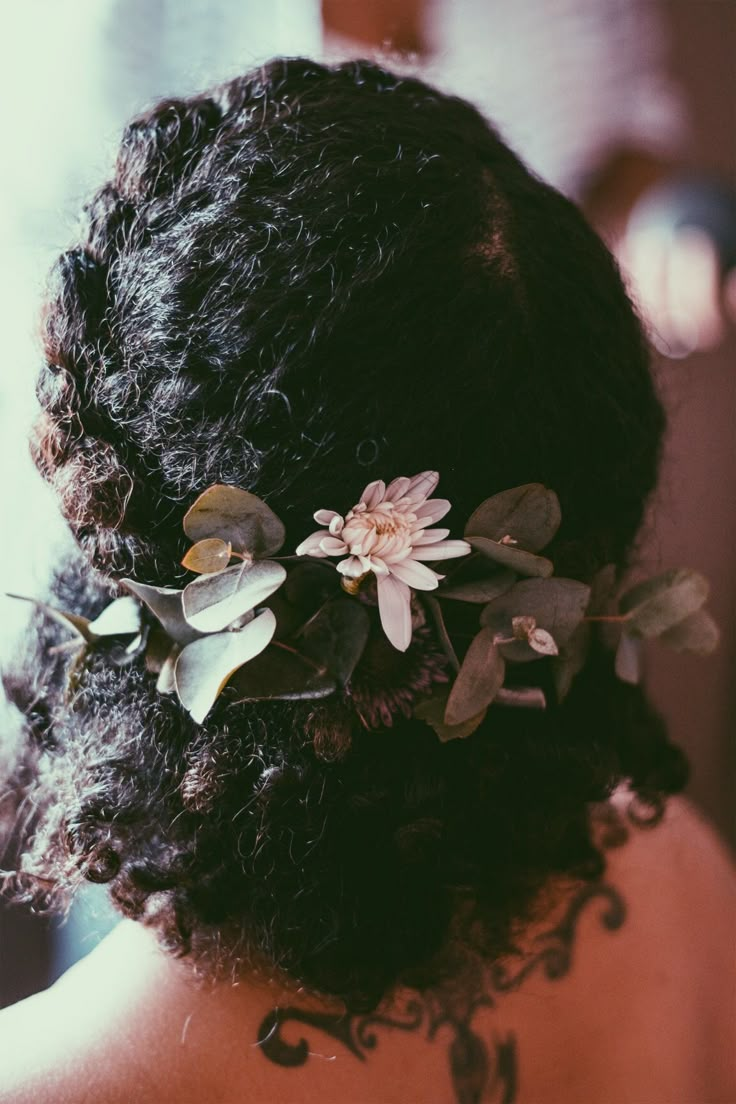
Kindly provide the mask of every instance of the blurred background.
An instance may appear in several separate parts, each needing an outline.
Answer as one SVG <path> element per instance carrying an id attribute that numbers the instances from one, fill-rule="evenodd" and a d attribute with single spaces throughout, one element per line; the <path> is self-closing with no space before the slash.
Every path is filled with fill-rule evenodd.
<path id="1" fill-rule="evenodd" d="M 736 841 L 733 789 L 736 763 L 736 566 L 735 329 L 736 311 L 736 0 L 268 0 L 30 0 L 5 8 L 2 44 L 3 168 L 0 177 L 0 323 L 4 340 L 0 378 L 0 493 L 2 590 L 42 596 L 49 567 L 67 538 L 54 504 L 30 465 L 26 444 L 38 360 L 37 317 L 46 273 L 55 255 L 74 239 L 77 214 L 86 196 L 109 175 L 122 126 L 130 116 L 161 96 L 186 95 L 278 55 L 303 54 L 328 59 L 370 55 L 476 102 L 535 171 L 579 202 L 617 255 L 649 328 L 658 378 L 671 420 L 661 485 L 643 536 L 640 561 L 647 571 L 686 564 L 707 574 L 712 583 L 711 609 L 724 631 L 721 650 L 707 660 L 652 653 L 647 676 L 652 693 L 694 766 L 689 794 L 733 845 Z M 64 925 L 0 906 L 0 1007 L 46 986 L 114 923 L 102 893 L 90 891 Z M 0 663 L 11 655 L 29 614 L 24 604 L 0 597 Z M 18 722 L 0 701 L 0 763 Z"/>

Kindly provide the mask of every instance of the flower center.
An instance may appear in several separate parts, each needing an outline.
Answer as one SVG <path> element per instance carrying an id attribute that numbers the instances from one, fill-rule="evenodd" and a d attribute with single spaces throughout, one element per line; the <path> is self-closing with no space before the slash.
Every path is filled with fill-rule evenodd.
<path id="1" fill-rule="evenodd" d="M 351 549 L 363 549 L 365 553 L 380 554 L 381 550 L 390 542 L 408 545 L 411 537 L 411 525 L 414 515 L 395 510 L 377 510 L 369 512 L 355 514 L 347 518 L 342 537 Z"/>

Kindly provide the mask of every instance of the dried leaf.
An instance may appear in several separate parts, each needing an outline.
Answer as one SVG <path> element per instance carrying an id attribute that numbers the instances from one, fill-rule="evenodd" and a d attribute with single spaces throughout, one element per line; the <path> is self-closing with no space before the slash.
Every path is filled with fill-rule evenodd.
<path id="1" fill-rule="evenodd" d="M 522 640 L 528 640 L 530 635 L 537 626 L 535 618 L 530 616 L 516 616 L 512 618 L 512 631 L 514 638 Z"/>
<path id="2" fill-rule="evenodd" d="M 538 556 L 515 545 L 492 540 L 483 536 L 470 535 L 465 538 L 471 546 L 485 557 L 493 562 L 520 574 L 527 576 L 547 578 L 552 575 L 554 568 L 553 563 L 548 559 Z"/>
<path id="3" fill-rule="evenodd" d="M 481 624 L 485 626 L 496 636 L 506 639 L 513 637 L 513 623 L 515 618 L 530 617 L 535 620 L 537 628 L 544 630 L 551 635 L 558 649 L 564 648 L 577 627 L 582 623 L 590 597 L 590 588 L 579 581 L 556 577 L 548 579 L 529 579 L 516 583 L 510 590 L 486 606 L 481 616 Z M 527 641 L 515 641 L 500 645 L 501 652 L 506 659 L 516 662 L 526 662 L 539 658 L 539 653 Z"/>
<path id="4" fill-rule="evenodd" d="M 239 632 L 215 633 L 201 638 L 183 648 L 176 661 L 174 674 L 177 694 L 181 702 L 196 722 L 202 723 L 228 680 L 237 670 L 264 650 L 272 638 L 277 623 L 271 610 L 265 610 Z"/>
<path id="5" fill-rule="evenodd" d="M 285 531 L 282 522 L 260 498 L 238 487 L 220 484 L 215 484 L 202 493 L 184 517 L 184 532 L 195 542 L 214 537 L 230 543 L 235 552 L 246 553 L 259 558 L 275 554 L 283 546 Z"/>
<path id="6" fill-rule="evenodd" d="M 314 663 L 296 652 L 274 645 L 264 651 L 235 673 L 229 683 L 229 690 L 234 693 L 236 702 L 274 699 L 307 700 L 325 698 L 336 691 L 336 683 L 326 670 L 315 667 Z"/>
<path id="7" fill-rule="evenodd" d="M 558 647 L 552 635 L 546 630 L 540 628 L 536 628 L 528 635 L 528 641 L 533 650 L 541 655 L 550 656 L 556 656 L 560 653 Z"/>
<path id="8" fill-rule="evenodd" d="M 444 720 L 447 725 L 459 725 L 470 720 L 489 706 L 503 683 L 505 672 L 505 662 L 494 642 L 492 631 L 484 628 L 476 636 L 471 643 L 449 695 Z"/>
<path id="9" fill-rule="evenodd" d="M 445 690 L 438 690 L 431 696 L 420 701 L 414 708 L 414 716 L 430 725 L 443 743 L 455 739 L 463 739 L 472 734 L 480 725 L 486 716 L 487 710 L 483 710 L 462 724 L 458 725 L 447 725 L 444 720 L 449 691 Z"/>
<path id="10" fill-rule="evenodd" d="M 89 623 L 88 630 L 94 636 L 99 637 L 120 635 L 139 634 L 142 622 L 140 602 L 130 595 L 126 595 L 115 600 L 103 610 L 97 618 Z"/>
<path id="11" fill-rule="evenodd" d="M 709 613 L 703 609 L 692 614 L 660 636 L 660 642 L 679 652 L 690 652 L 703 656 L 711 654 L 717 647 L 720 639 L 720 632 L 718 626 Z"/>
<path id="12" fill-rule="evenodd" d="M 584 666 L 587 659 L 590 646 L 591 632 L 591 625 L 583 621 L 573 632 L 564 647 L 560 647 L 560 654 L 553 662 L 554 678 L 558 701 L 562 702 L 569 692 L 574 679 Z"/>
<path id="13" fill-rule="evenodd" d="M 181 562 L 186 569 L 198 574 L 213 573 L 224 570 L 228 566 L 232 553 L 232 547 L 230 543 L 218 538 L 207 538 L 199 541 L 190 548 Z"/>
<path id="14" fill-rule="evenodd" d="M 190 625 L 201 633 L 219 632 L 242 616 L 260 605 L 278 589 L 286 577 L 286 569 L 280 564 L 266 559 L 251 563 L 237 564 L 217 574 L 201 576 L 189 584 L 183 591 L 183 609 L 185 618 Z"/>
<path id="15" fill-rule="evenodd" d="M 71 614 L 61 611 L 42 601 L 13 593 L 7 592 L 6 597 L 30 603 L 64 627 L 71 630 L 80 642 L 93 643 L 96 638 L 89 628 L 90 623 L 88 619 L 79 615 Z"/>
<path id="16" fill-rule="evenodd" d="M 370 619 L 367 611 L 360 603 L 348 598 L 338 597 L 326 603 L 323 607 L 307 624 L 299 635 L 298 649 L 306 656 L 325 668 L 339 685 L 346 685 L 363 653 L 369 635 Z"/>
<path id="17" fill-rule="evenodd" d="M 448 599 L 479 604 L 486 604 L 507 591 L 517 581 L 514 571 L 502 569 L 493 575 L 483 579 L 439 588 L 435 596 L 440 599 Z"/>
<path id="18" fill-rule="evenodd" d="M 488 538 L 495 543 L 509 537 L 525 552 L 538 552 L 549 544 L 559 528 L 561 520 L 560 504 L 556 494 L 541 484 L 533 483 L 504 491 L 487 499 L 474 511 L 465 528 L 466 538 L 470 535 Z"/>
<path id="19" fill-rule="evenodd" d="M 627 615 L 627 633 L 647 638 L 659 636 L 700 609 L 708 597 L 709 585 L 705 577 L 695 571 L 687 569 L 673 569 L 663 574 L 636 585 L 625 593 L 620 600 L 620 611 Z"/>
<path id="20" fill-rule="evenodd" d="M 167 588 L 162 588 L 140 583 L 131 579 L 122 579 L 121 584 L 145 604 L 160 623 L 168 637 L 182 647 L 197 639 L 201 634 L 188 623 L 184 617 L 182 601 L 183 591 Z"/>
<path id="21" fill-rule="evenodd" d="M 615 672 L 618 678 L 625 682 L 636 685 L 642 680 L 642 640 L 631 636 L 624 631 L 620 639 L 615 658 Z"/>
<path id="22" fill-rule="evenodd" d="M 455 671 L 459 671 L 460 664 L 447 630 L 441 608 L 439 603 L 435 597 L 424 594 L 424 601 L 431 614 L 440 643 L 451 665 Z"/>

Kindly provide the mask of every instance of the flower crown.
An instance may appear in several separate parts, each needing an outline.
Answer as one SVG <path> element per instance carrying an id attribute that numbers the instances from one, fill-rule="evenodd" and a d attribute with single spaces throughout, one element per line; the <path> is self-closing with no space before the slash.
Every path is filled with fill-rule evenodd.
<path id="1" fill-rule="evenodd" d="M 347 514 L 321 509 L 313 516 L 321 528 L 297 546 L 294 555 L 278 556 L 285 539 L 284 525 L 264 501 L 242 488 L 217 484 L 204 491 L 184 517 L 183 529 L 193 543 L 181 563 L 197 577 L 182 589 L 151 586 L 132 579 L 120 580 L 129 593 L 112 601 L 94 621 L 35 603 L 73 631 L 74 639 L 54 650 L 78 650 L 81 663 L 88 648 L 105 648 L 114 662 L 126 665 L 142 654 L 161 694 L 175 694 L 196 723 L 202 724 L 223 690 L 236 702 L 276 699 L 320 699 L 341 693 L 350 700 L 365 728 L 391 724 L 396 713 L 416 716 L 431 725 L 443 741 L 470 735 L 481 723 L 491 703 L 541 708 L 547 703 L 540 687 L 505 686 L 507 666 L 547 658 L 552 662 L 557 699 L 562 701 L 585 662 L 594 626 L 599 623 L 616 647 L 615 672 L 625 681 L 638 682 L 642 641 L 655 637 L 676 650 L 709 654 L 718 642 L 718 629 L 704 607 L 709 587 L 702 574 L 679 568 L 634 585 L 616 600 L 616 570 L 609 564 L 590 584 L 555 576 L 552 561 L 541 554 L 559 530 L 561 515 L 557 495 L 541 484 L 527 484 L 486 498 L 467 520 L 463 539 L 449 539 L 449 529 L 432 527 L 451 509 L 448 500 L 431 498 L 440 476 L 429 470 L 414 477 L 371 482 Z M 479 622 L 468 632 L 468 607 L 477 607 Z M 429 565 L 453 560 L 444 576 Z M 381 678 L 393 685 L 392 694 L 381 697 Z"/>

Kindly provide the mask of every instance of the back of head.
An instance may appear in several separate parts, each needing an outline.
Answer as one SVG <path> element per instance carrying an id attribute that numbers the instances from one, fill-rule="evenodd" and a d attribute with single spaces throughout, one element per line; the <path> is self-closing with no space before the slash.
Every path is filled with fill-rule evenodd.
<path id="1" fill-rule="evenodd" d="M 471 105 L 362 61 L 329 67 L 303 60 L 277 61 L 200 97 L 161 103 L 126 128 L 114 177 L 90 202 L 84 239 L 59 259 L 45 321 L 47 365 L 41 376 L 36 462 L 56 489 L 85 559 L 59 573 L 67 603 L 91 613 L 109 601 L 110 585 L 126 574 L 163 587 L 183 579 L 181 515 L 205 486 L 218 482 L 246 487 L 266 500 L 285 522 L 291 549 L 310 531 L 317 507 L 348 509 L 368 481 L 437 468 L 457 525 L 494 491 L 540 481 L 559 494 L 564 522 L 549 552 L 558 574 L 588 580 L 607 563 L 625 567 L 656 475 L 663 422 L 639 325 L 608 252 L 570 202 L 533 177 Z M 680 787 L 685 767 L 638 689 L 616 683 L 608 656 L 595 650 L 565 702 L 538 713 L 493 708 L 473 736 L 444 745 L 420 720 L 395 716 L 390 727 L 366 731 L 342 701 L 234 704 L 222 698 L 202 726 L 157 691 L 141 659 L 120 670 L 92 656 L 71 704 L 63 698 L 64 659 L 44 660 L 37 683 L 13 690 L 30 713 L 29 753 L 44 764 L 27 781 L 40 810 L 33 861 L 63 887 L 82 877 L 106 883 L 123 913 L 159 926 L 170 946 L 188 954 L 266 963 L 357 1008 L 371 1006 L 398 981 L 424 986 L 439 978 L 459 946 L 492 958 L 507 948 L 511 931 L 550 876 L 595 877 L 603 864 L 589 837 L 587 810 L 625 778 L 650 795 Z M 379 676 L 411 683 L 411 652 L 401 668 Z"/>

